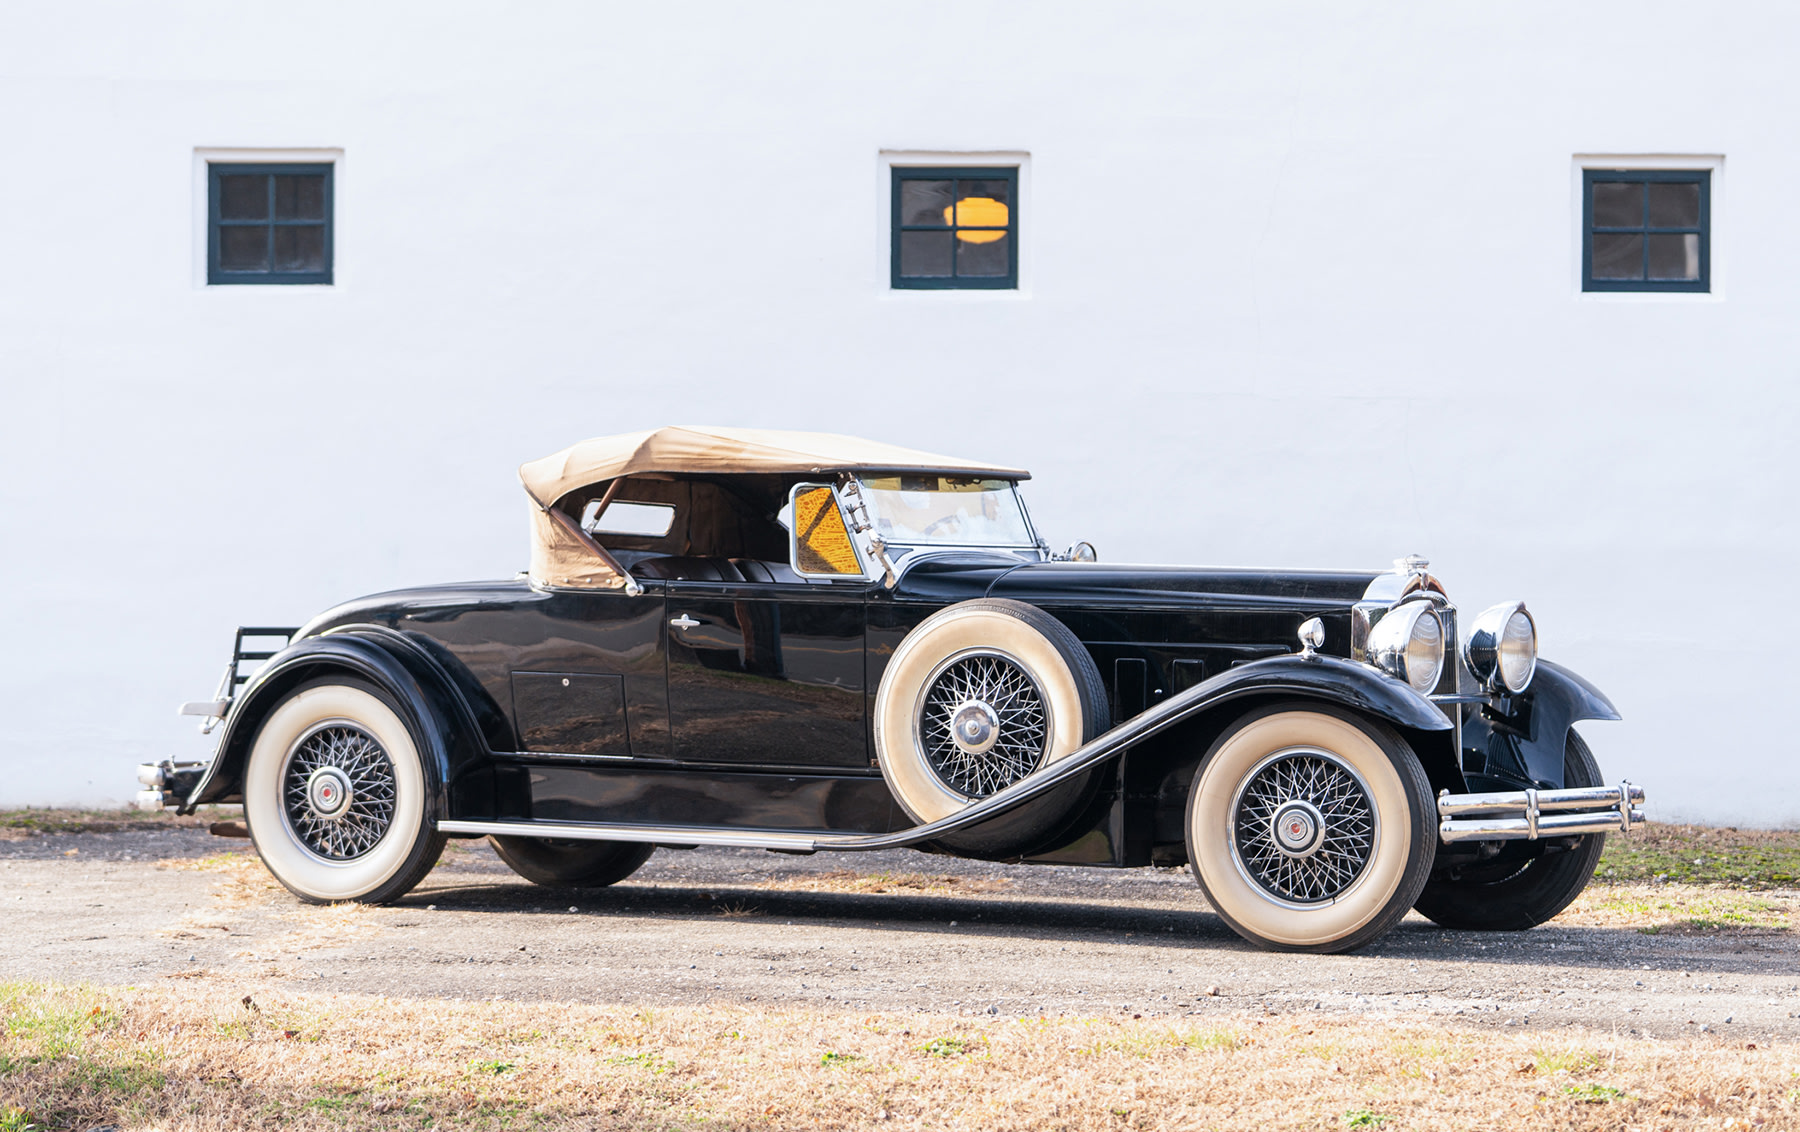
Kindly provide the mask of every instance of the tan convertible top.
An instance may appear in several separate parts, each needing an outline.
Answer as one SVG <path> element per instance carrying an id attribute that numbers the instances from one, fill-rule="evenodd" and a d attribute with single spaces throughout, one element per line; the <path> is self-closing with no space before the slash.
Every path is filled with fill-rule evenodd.
<path id="1" fill-rule="evenodd" d="M 620 588 L 626 580 L 593 550 L 587 537 L 549 513 L 549 508 L 571 491 L 620 477 L 645 474 L 705 474 L 879 472 L 961 475 L 1017 480 L 1029 478 L 1028 471 L 953 458 L 838 434 L 690 426 L 671 427 L 587 440 L 520 467 L 518 476 L 533 501 L 531 576 L 536 583 L 557 586 Z"/>
<path id="2" fill-rule="evenodd" d="M 648 473 L 728 474 L 735 473 L 819 473 L 843 471 L 881 471 L 973 475 L 1016 480 L 1029 478 L 1028 471 L 953 458 L 838 434 L 672 425 L 659 429 L 585 440 L 552 455 L 520 466 L 519 476 L 526 489 L 540 505 L 550 505 L 570 491 L 619 476 Z"/>

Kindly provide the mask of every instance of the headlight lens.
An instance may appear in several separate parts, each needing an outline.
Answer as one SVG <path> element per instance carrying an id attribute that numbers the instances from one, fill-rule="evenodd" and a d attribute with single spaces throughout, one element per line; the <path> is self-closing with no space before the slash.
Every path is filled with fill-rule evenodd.
<path id="1" fill-rule="evenodd" d="M 1371 629 L 1368 644 L 1368 655 L 1371 662 L 1405 681 L 1421 694 L 1428 693 L 1438 682 L 1442 669 L 1445 647 L 1442 623 L 1434 608 L 1426 601 L 1410 601 L 1391 610 Z"/>
<path id="2" fill-rule="evenodd" d="M 1465 647 L 1465 658 L 1471 671 L 1490 690 L 1520 693 L 1528 687 L 1534 675 L 1537 661 L 1537 641 L 1534 620 L 1522 602 L 1508 602 L 1485 609 L 1473 622 Z"/>

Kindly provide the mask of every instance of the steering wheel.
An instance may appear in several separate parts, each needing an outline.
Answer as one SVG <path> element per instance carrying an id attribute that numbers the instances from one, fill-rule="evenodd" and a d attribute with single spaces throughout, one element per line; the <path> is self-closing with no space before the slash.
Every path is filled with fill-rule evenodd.
<path id="1" fill-rule="evenodd" d="M 960 524 L 963 516 L 957 515 L 948 515 L 940 518 L 927 525 L 921 532 L 922 535 L 930 536 L 955 524 Z"/>

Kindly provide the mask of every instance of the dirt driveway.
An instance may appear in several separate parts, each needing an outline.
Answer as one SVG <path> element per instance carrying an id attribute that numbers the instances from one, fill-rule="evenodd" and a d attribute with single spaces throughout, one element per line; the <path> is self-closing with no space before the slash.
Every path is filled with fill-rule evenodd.
<path id="1" fill-rule="evenodd" d="M 398 906 L 303 906 L 268 878 L 243 841 L 217 839 L 195 828 L 47 835 L 0 842 L 0 919 L 9 938 L 0 953 L 0 979 L 148 985 L 160 979 L 264 979 L 289 988 L 428 997 L 638 1004 L 755 1003 L 766 1006 L 1011 1015 L 1127 1013 L 1154 1016 L 1305 1012 L 1437 1019 L 1470 1026 L 1591 1027 L 1644 1036 L 1719 1035 L 1751 1041 L 1800 1038 L 1800 949 L 1791 926 L 1800 895 L 1765 893 L 1762 929 L 1663 928 L 1654 893 L 1598 887 L 1555 924 L 1512 936 L 1449 932 L 1414 917 L 1373 947 L 1342 957 L 1269 954 L 1246 946 L 1211 913 L 1185 870 L 1109 870 L 990 865 L 905 852 L 797 857 L 747 850 L 660 851 L 634 878 L 611 889 L 555 893 L 518 880 L 481 841 L 456 843 L 424 884 Z"/>

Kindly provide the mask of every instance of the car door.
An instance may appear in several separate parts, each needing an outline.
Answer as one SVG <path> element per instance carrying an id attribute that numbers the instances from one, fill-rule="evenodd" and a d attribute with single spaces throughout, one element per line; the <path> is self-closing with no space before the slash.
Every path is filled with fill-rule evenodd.
<path id="1" fill-rule="evenodd" d="M 865 705 L 865 631 L 868 585 L 861 582 L 810 583 L 796 579 L 785 581 L 667 581 L 668 698 L 675 757 L 682 762 L 761 766 L 772 768 L 869 767 L 870 761 Z"/>
<path id="2" fill-rule="evenodd" d="M 668 758 L 671 746 L 666 699 L 664 596 L 653 582 L 638 596 L 619 591 L 565 591 L 542 595 L 534 621 L 510 625 L 513 641 L 494 645 L 511 651 L 510 691 L 520 751 L 560 756 Z"/>

